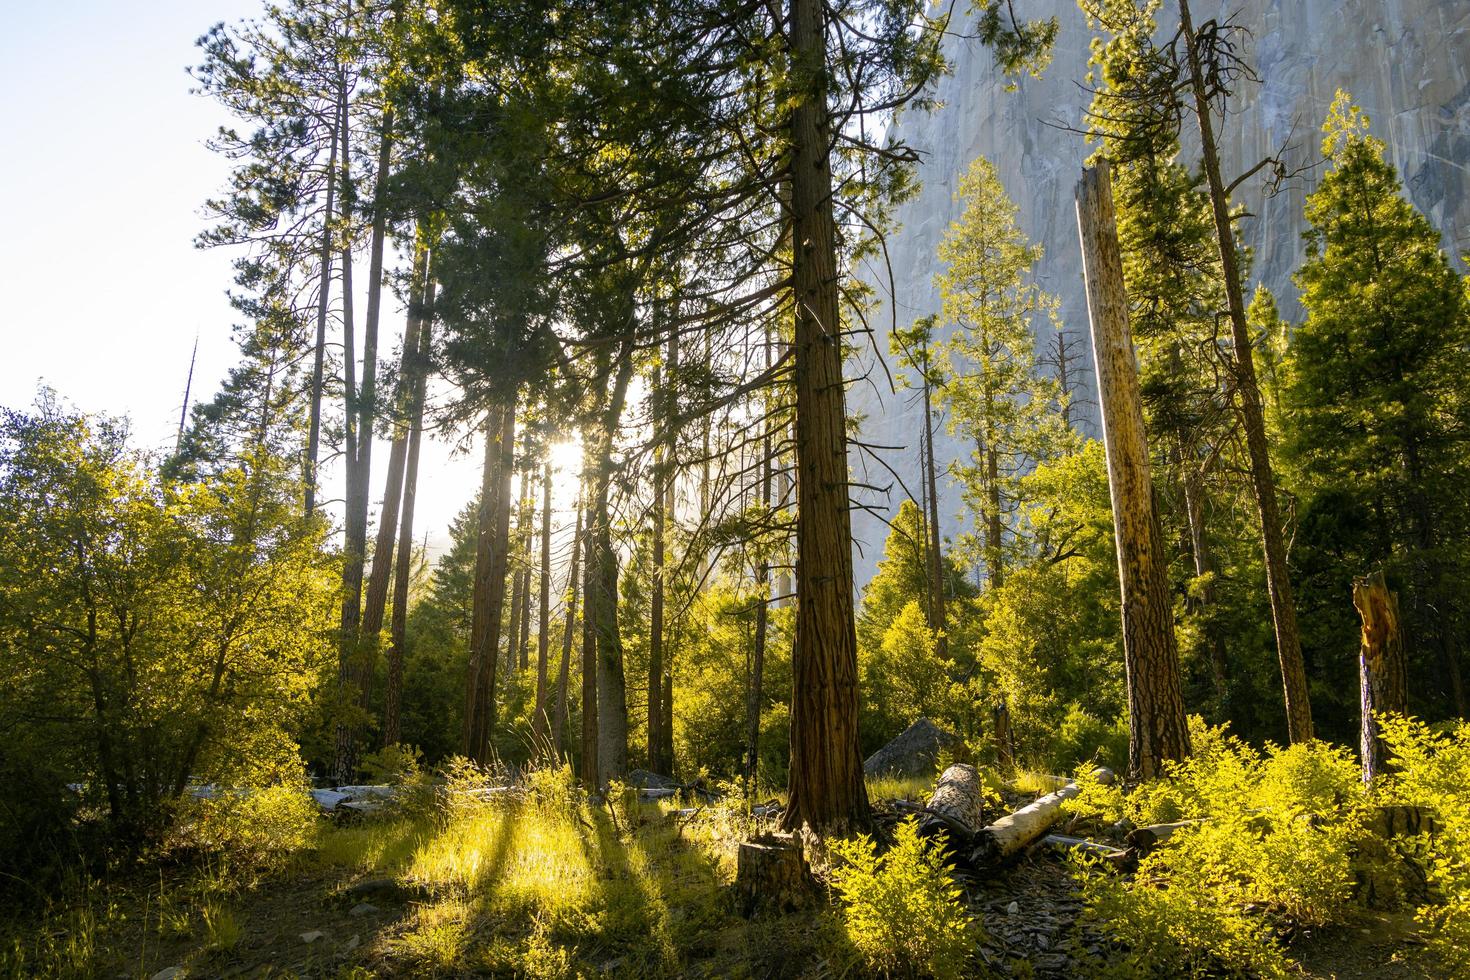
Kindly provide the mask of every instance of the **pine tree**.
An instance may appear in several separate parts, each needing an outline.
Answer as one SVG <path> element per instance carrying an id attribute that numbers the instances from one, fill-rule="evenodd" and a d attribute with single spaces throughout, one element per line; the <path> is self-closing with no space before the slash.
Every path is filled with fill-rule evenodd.
<path id="1" fill-rule="evenodd" d="M 1467 709 L 1459 665 L 1458 636 L 1466 604 L 1460 596 L 1467 526 L 1464 488 L 1470 473 L 1470 312 L 1463 283 L 1440 248 L 1440 235 L 1403 196 L 1398 172 L 1384 158 L 1384 143 L 1370 135 L 1368 119 L 1339 91 L 1324 126 L 1323 152 L 1331 168 L 1306 203 L 1308 257 L 1296 277 L 1307 317 L 1291 340 L 1286 401 L 1290 414 L 1291 454 L 1315 508 L 1357 512 L 1368 519 L 1354 544 L 1365 562 L 1387 566 L 1408 585 L 1409 648 L 1438 650 L 1444 694 L 1462 717 Z"/>
<path id="2" fill-rule="evenodd" d="M 1060 398 L 1054 380 L 1044 377 L 1036 366 L 1035 333 L 1037 320 L 1054 325 L 1057 301 L 1028 278 L 1042 248 L 1029 242 L 1016 223 L 1017 208 L 1006 195 L 993 164 L 981 156 L 961 179 L 958 195 L 966 205 L 961 217 L 952 225 L 937 252 L 946 269 L 935 278 L 942 295 L 942 320 L 955 328 L 939 353 L 940 401 L 950 409 L 950 431 L 975 446 L 969 463 L 954 467 L 963 484 L 966 506 L 975 517 L 980 543 L 976 550 L 992 585 L 1002 584 L 1009 550 L 1015 550 L 1020 477 L 1039 461 L 1065 453 L 1070 433 L 1056 408 Z"/>

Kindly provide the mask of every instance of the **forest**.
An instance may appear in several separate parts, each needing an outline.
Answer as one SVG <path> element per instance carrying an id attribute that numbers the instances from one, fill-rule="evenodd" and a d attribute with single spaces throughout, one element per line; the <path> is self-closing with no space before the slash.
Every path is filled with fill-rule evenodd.
<path id="1" fill-rule="evenodd" d="M 931 147 L 903 142 L 898 120 L 943 109 L 934 93 L 955 39 L 984 48 L 1007 89 L 1051 70 L 1059 23 L 1013 0 L 497 0 L 275 0 L 242 22 L 202 24 L 188 84 L 235 122 L 203 137 L 230 167 L 195 241 L 232 259 L 235 365 L 221 380 L 193 376 L 170 448 L 142 445 L 126 416 L 78 410 L 63 391 L 4 392 L 0 436 L 0 975 L 18 977 L 1445 977 L 1470 975 L 1470 736 L 1464 674 L 1470 603 L 1470 276 L 1408 194 L 1379 128 L 1345 90 L 1299 129 L 1311 166 L 1274 156 L 1234 173 L 1219 143 L 1259 84 L 1252 32 L 1187 0 L 1077 0 L 1092 35 L 1064 242 L 1029 235 L 999 168 L 982 154 L 953 178 L 957 215 L 928 264 L 939 309 L 916 317 L 855 269 L 880 267 Z M 1294 297 L 1279 302 L 1254 273 L 1244 193 L 1293 184 L 1307 189 Z M 446 532 L 419 509 L 432 442 L 473 454 L 481 473 Z M 1081 248 L 1090 330 L 1063 334 L 1056 297 L 1034 271 L 1044 251 Z M 908 447 L 878 445 L 850 403 L 857 384 L 922 407 Z M 852 513 L 864 507 L 888 525 L 872 580 L 855 573 Z M 858 371 L 864 349 L 893 371 Z"/>

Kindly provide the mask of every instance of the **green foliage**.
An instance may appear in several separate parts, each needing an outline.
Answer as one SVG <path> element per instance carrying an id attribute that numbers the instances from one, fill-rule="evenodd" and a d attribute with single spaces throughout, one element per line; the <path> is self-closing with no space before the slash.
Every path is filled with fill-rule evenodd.
<path id="1" fill-rule="evenodd" d="M 937 252 L 945 270 L 934 277 L 942 298 L 941 322 L 955 328 L 936 355 L 939 402 L 950 410 L 949 430 L 964 443 L 975 447 L 969 460 L 951 466 L 963 487 L 966 507 L 976 526 L 966 550 L 983 564 L 991 581 L 1000 583 L 1013 552 L 1025 544 L 1017 540 L 1017 514 L 1022 502 L 1022 477 L 1034 464 L 1063 455 L 1074 440 L 1060 413 L 1063 397 L 1055 381 L 1041 375 L 1036 362 L 1034 329 L 1036 320 L 1056 325 L 1057 301 L 1029 278 L 1042 248 L 1028 241 L 1016 222 L 1017 207 L 1006 195 L 994 164 L 979 156 L 961 178 L 957 196 L 965 205 L 960 218 L 951 225 Z"/>
<path id="2" fill-rule="evenodd" d="M 963 892 L 951 879 L 941 850 L 919 837 L 915 820 L 906 820 L 897 827 L 893 846 L 880 856 L 873 840 L 867 837 L 834 842 L 832 852 L 838 862 L 832 872 L 832 881 L 839 894 L 846 935 L 871 970 L 888 977 L 931 977 L 941 980 L 966 976 L 973 947 L 970 919 L 960 899 Z"/>
<path id="3" fill-rule="evenodd" d="M 85 802 L 106 810 L 113 831 L 126 838 L 149 832 L 166 822 L 167 806 L 192 781 L 266 786 L 300 771 L 294 737 L 311 717 L 313 686 L 325 652 L 334 590 L 320 523 L 301 519 L 285 464 L 259 447 L 182 485 L 165 482 L 145 457 L 127 447 L 125 427 L 108 418 L 71 413 L 44 392 L 32 414 L 6 411 L 0 431 L 0 548 L 10 557 L 0 568 L 0 725 L 20 731 L 16 750 L 43 757 L 84 787 Z"/>
<path id="4" fill-rule="evenodd" d="M 1197 716 L 1190 719 L 1194 755 L 1170 767 L 1165 778 L 1140 785 L 1130 795 L 1085 778 L 1081 795 L 1067 805 L 1074 813 L 1107 821 L 1124 819 L 1137 826 L 1184 820 L 1199 821 L 1176 831 L 1162 847 L 1143 858 L 1133 879 L 1119 879 L 1102 872 L 1088 879 L 1089 913 L 1111 923 L 1130 950 L 1130 963 L 1149 975 L 1201 975 L 1217 968 L 1239 975 L 1282 975 L 1288 965 L 1276 936 L 1287 926 L 1315 926 L 1344 921 L 1354 906 L 1354 864 L 1367 832 L 1365 824 L 1370 800 L 1361 783 L 1359 766 L 1349 751 L 1316 741 L 1285 747 L 1252 748 L 1222 727 L 1208 727 Z"/>
<path id="5" fill-rule="evenodd" d="M 1470 722 L 1457 722 L 1444 734 L 1436 734 L 1429 726 L 1413 719 L 1390 716 L 1382 720 L 1382 733 L 1395 762 L 1384 789 L 1387 800 L 1427 809 L 1438 826 L 1434 830 L 1406 843 L 1426 868 L 1434 902 L 1418 908 L 1419 919 L 1431 928 L 1427 952 L 1436 970 L 1446 976 L 1470 974 L 1470 811 L 1467 779 L 1470 775 Z"/>
<path id="6" fill-rule="evenodd" d="M 210 795 L 182 800 L 178 807 L 178 819 L 170 834 L 169 848 L 223 861 L 231 868 L 242 870 L 279 868 L 313 845 L 320 817 L 318 808 L 302 781 L 246 791 L 216 790 Z"/>
<path id="7" fill-rule="evenodd" d="M 1407 631 L 1426 640 L 1409 645 L 1411 694 L 1436 712 L 1455 707 L 1444 700 L 1466 611 L 1462 588 L 1470 518 L 1463 489 L 1470 471 L 1470 313 L 1463 282 L 1441 250 L 1439 234 L 1404 197 L 1398 173 L 1384 158 L 1384 144 L 1369 134 L 1367 120 L 1340 91 L 1325 124 L 1323 150 L 1331 167 L 1307 202 L 1307 257 L 1296 277 L 1307 317 L 1290 339 L 1283 399 L 1290 418 L 1288 450 L 1298 490 L 1305 498 L 1301 539 L 1304 591 L 1346 596 L 1344 575 L 1360 574 L 1372 565 L 1384 566 L 1401 597 Z M 1313 632 L 1329 658 L 1352 659 L 1353 632 L 1340 633 L 1344 618 L 1329 608 Z"/>

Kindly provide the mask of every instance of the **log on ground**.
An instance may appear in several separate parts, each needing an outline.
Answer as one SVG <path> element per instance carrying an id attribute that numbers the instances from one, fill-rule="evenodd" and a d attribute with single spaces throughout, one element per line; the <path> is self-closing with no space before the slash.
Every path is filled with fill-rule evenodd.
<path id="1" fill-rule="evenodd" d="M 978 867 L 999 862 L 1014 855 L 1044 835 L 1061 817 L 1061 805 L 1078 794 L 1081 789 L 1073 782 L 1057 791 L 1051 793 L 983 828 L 975 834 L 970 855 L 971 865 Z M 1096 776 L 1101 782 L 1110 783 L 1114 777 L 1109 770 L 1099 769 Z"/>
<path id="2" fill-rule="evenodd" d="M 957 855 L 970 846 L 976 833 L 982 825 L 983 801 L 983 786 L 978 772 L 975 767 L 965 764 L 955 764 L 946 769 L 939 779 L 919 823 L 918 831 L 921 837 L 942 841 Z"/>

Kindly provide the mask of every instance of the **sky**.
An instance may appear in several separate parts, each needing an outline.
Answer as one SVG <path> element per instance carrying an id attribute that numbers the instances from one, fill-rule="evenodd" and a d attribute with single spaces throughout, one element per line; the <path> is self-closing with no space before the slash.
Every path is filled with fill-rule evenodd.
<path id="1" fill-rule="evenodd" d="M 0 407 L 25 408 L 43 382 L 80 410 L 128 416 L 138 446 L 161 450 L 173 444 L 194 342 L 199 340 L 192 398 L 207 401 L 236 358 L 230 330 L 237 317 L 225 298 L 232 279 L 230 251 L 195 249 L 193 239 L 207 224 L 201 205 L 227 183 L 227 163 L 207 148 L 206 141 L 229 116 L 195 93 L 186 68 L 198 60 L 194 41 L 213 24 L 258 14 L 262 0 L 49 0 L 0 4 L 0 296 Z M 447 524 L 473 494 L 479 482 L 478 450 L 455 455 L 444 442 L 425 445 L 417 507 L 434 553 L 444 547 Z M 383 320 L 387 351 L 395 349 L 404 318 L 396 300 L 388 299 Z M 323 498 L 340 499 L 342 473 L 323 471 Z M 373 477 L 375 503 L 381 492 L 381 463 Z M 386 445 L 375 450 L 375 461 L 387 461 Z"/>

